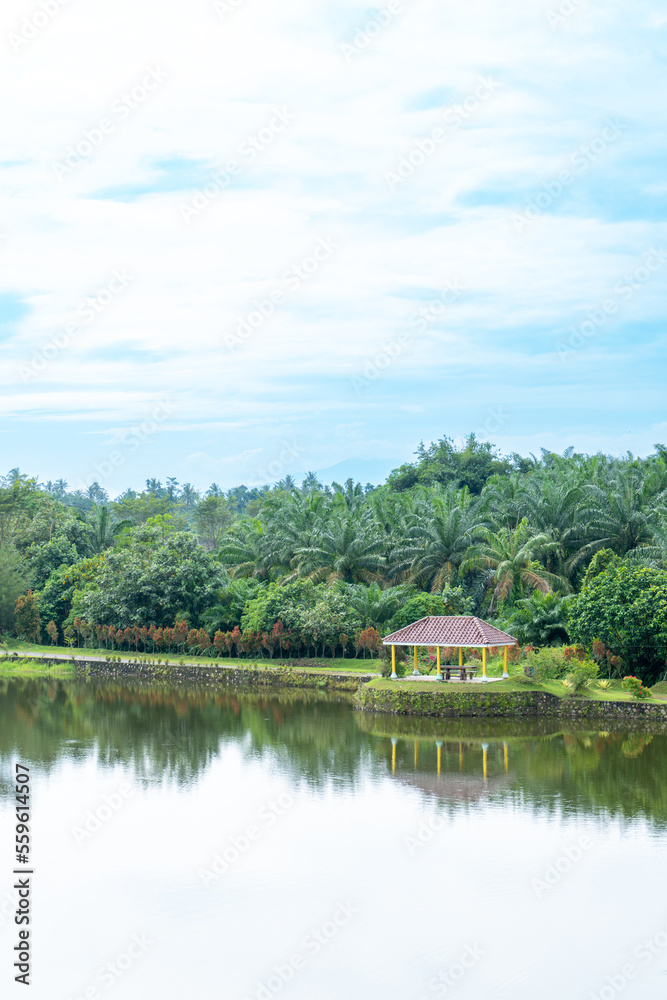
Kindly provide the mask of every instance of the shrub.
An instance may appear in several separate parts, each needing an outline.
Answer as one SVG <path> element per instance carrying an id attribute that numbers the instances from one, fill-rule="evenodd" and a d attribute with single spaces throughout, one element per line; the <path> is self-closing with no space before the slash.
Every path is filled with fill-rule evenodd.
<path id="1" fill-rule="evenodd" d="M 635 676 L 630 675 L 623 678 L 622 685 L 623 689 L 629 692 L 634 699 L 643 700 L 651 697 L 651 691 L 643 685 L 642 681 Z"/>
<path id="2" fill-rule="evenodd" d="M 597 680 L 599 672 L 599 668 L 597 664 L 589 660 L 577 662 L 573 669 L 569 672 L 566 678 L 569 694 L 573 695 L 582 693 L 593 681 Z"/>
<path id="3" fill-rule="evenodd" d="M 529 650 L 526 654 L 524 668 L 524 673 L 538 682 L 557 679 L 563 679 L 571 668 L 562 648 L 554 647 L 545 647 L 537 650 Z"/>
<path id="4" fill-rule="evenodd" d="M 536 683 L 533 677 L 528 674 L 524 673 L 523 674 L 519 674 L 514 677 L 513 681 L 523 685 L 533 685 Z"/>
<path id="5" fill-rule="evenodd" d="M 391 677 L 392 669 L 391 659 L 381 658 L 381 676 L 385 678 Z M 396 666 L 396 673 L 398 678 L 405 677 L 407 669 L 405 660 L 399 660 L 397 657 Z"/>

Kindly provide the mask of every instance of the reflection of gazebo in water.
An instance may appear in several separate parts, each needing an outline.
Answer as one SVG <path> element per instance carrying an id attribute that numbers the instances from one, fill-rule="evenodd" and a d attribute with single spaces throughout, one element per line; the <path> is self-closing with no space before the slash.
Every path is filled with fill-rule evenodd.
<path id="1" fill-rule="evenodd" d="M 453 741 L 447 738 L 435 740 L 436 756 L 436 769 L 434 774 L 432 768 L 432 741 L 415 739 L 403 741 L 414 745 L 414 764 L 406 766 L 405 755 L 402 755 L 403 765 L 398 765 L 397 754 L 399 738 L 391 736 L 391 765 L 392 775 L 403 783 L 419 789 L 427 794 L 463 802 L 474 802 L 487 796 L 490 791 L 498 791 L 509 783 L 509 746 L 507 740 L 463 740 Z M 425 749 L 427 757 L 426 769 L 420 766 L 420 745 Z M 491 769 L 488 761 L 491 755 Z"/>
<path id="2" fill-rule="evenodd" d="M 458 667 L 461 672 L 461 679 L 465 679 L 463 663 L 463 649 L 468 648 L 482 649 L 482 680 L 487 681 L 487 649 L 494 647 L 503 647 L 503 677 L 508 678 L 507 663 L 507 653 L 509 646 L 516 645 L 517 641 L 514 637 L 474 616 L 430 616 L 421 619 L 383 638 L 383 644 L 392 646 L 392 679 L 396 679 L 396 646 L 411 645 L 414 649 L 414 665 L 413 676 L 419 676 L 418 663 L 418 646 L 436 647 L 437 655 L 437 678 L 442 681 L 441 648 L 446 647 L 458 649 Z"/>
<path id="3" fill-rule="evenodd" d="M 495 744 L 462 742 L 455 746 L 447 741 L 437 741 L 437 771 L 419 769 L 419 742 L 415 740 L 414 765 L 413 769 L 397 766 L 396 755 L 396 744 L 392 741 L 392 776 L 402 784 L 415 788 L 428 795 L 460 802 L 473 803 L 485 798 L 492 792 L 498 792 L 510 783 L 509 751 L 507 742 L 502 745 L 502 764 L 499 759 L 499 747 Z M 492 760 L 490 769 L 488 761 L 490 755 Z M 425 749 L 428 755 L 428 745 Z"/>

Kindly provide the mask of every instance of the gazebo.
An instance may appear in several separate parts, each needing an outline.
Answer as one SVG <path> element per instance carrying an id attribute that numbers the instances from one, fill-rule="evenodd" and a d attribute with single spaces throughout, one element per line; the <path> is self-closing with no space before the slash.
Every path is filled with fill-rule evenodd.
<path id="1" fill-rule="evenodd" d="M 482 680 L 487 682 L 487 650 L 492 647 L 503 646 L 503 678 L 508 678 L 507 663 L 507 653 L 509 646 L 518 644 L 515 638 L 492 625 L 474 616 L 430 616 L 421 619 L 383 638 L 383 644 L 392 646 L 392 679 L 397 679 L 396 668 L 396 646 L 410 645 L 414 647 L 414 665 L 413 676 L 419 676 L 417 651 L 419 646 L 435 646 L 437 654 L 437 678 L 442 681 L 441 658 L 441 647 L 458 648 L 459 667 L 463 668 L 463 648 L 476 648 L 482 650 Z"/>

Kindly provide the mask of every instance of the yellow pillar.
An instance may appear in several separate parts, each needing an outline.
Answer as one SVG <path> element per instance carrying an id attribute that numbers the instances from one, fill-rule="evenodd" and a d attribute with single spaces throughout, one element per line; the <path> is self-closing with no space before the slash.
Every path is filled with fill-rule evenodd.
<path id="1" fill-rule="evenodd" d="M 416 770 L 418 766 L 418 742 L 419 741 L 415 740 L 414 747 L 414 766 Z"/>
<path id="2" fill-rule="evenodd" d="M 396 649 L 395 645 L 392 645 L 392 670 L 391 679 L 397 679 L 396 666 Z"/>
<path id="3" fill-rule="evenodd" d="M 397 739 L 393 737 L 391 741 L 392 743 L 392 772 L 396 772 L 396 753 Z"/>
<path id="4" fill-rule="evenodd" d="M 483 776 L 485 782 L 488 777 L 488 765 L 487 761 L 488 749 L 488 744 L 484 743 L 482 744 L 483 756 Z"/>
<path id="5" fill-rule="evenodd" d="M 438 740 L 436 741 L 437 751 L 437 774 L 440 775 L 441 771 L 441 765 L 442 745 L 442 741 Z"/>
<path id="6" fill-rule="evenodd" d="M 462 773 L 463 769 L 464 760 L 463 749 L 463 745 L 460 741 L 459 744 L 459 762 L 460 770 Z"/>
<path id="7" fill-rule="evenodd" d="M 439 645 L 436 652 L 437 658 L 437 679 L 442 681 L 441 658 L 441 648 Z"/>
<path id="8" fill-rule="evenodd" d="M 508 669 L 508 646 L 504 646 L 503 653 L 503 678 L 509 678 Z"/>
<path id="9" fill-rule="evenodd" d="M 485 646 L 482 650 L 482 680 L 487 682 L 487 650 Z"/>
<path id="10" fill-rule="evenodd" d="M 418 663 L 418 648 L 416 644 L 414 647 L 414 663 L 413 676 L 419 676 Z"/>
<path id="11" fill-rule="evenodd" d="M 509 769 L 508 762 L 508 745 L 505 741 L 504 746 L 504 765 L 505 773 L 507 774 Z"/>
<path id="12" fill-rule="evenodd" d="M 458 651 L 459 657 L 459 667 L 463 667 L 463 650 L 460 646 Z"/>

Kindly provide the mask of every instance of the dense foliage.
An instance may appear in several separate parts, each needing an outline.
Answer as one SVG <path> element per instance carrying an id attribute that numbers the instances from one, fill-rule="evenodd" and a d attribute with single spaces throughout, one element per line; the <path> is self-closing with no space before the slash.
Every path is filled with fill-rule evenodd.
<path id="1" fill-rule="evenodd" d="M 360 632 L 373 627 L 382 635 L 427 614 L 479 614 L 533 646 L 602 642 L 616 676 L 631 671 L 647 679 L 663 676 L 667 656 L 659 607 L 667 574 L 667 451 L 662 445 L 648 458 L 542 452 L 541 457 L 499 456 L 493 447 L 470 436 L 460 449 L 447 438 L 418 450 L 416 461 L 397 470 L 378 488 L 351 482 L 323 486 L 311 472 L 299 487 L 289 476 L 270 488 L 222 490 L 215 482 L 203 496 L 190 484 L 148 479 L 144 492 L 127 491 L 112 501 L 98 484 L 71 494 L 64 480 L 42 485 L 13 469 L 0 485 L 0 628 L 16 631 L 15 600 L 33 589 L 38 603 L 43 641 L 51 621 L 59 641 L 76 618 L 96 626 L 166 628 L 181 620 L 212 637 L 234 631 L 268 637 L 277 625 L 320 654 L 356 648 Z M 618 597 L 619 582 L 632 580 L 632 594 Z M 629 618 L 624 610 L 629 601 L 635 610 Z M 623 638 L 616 633 L 623 617 Z"/>
<path id="2" fill-rule="evenodd" d="M 619 657 L 625 667 L 634 670 L 643 681 L 652 685 L 662 677 L 667 657 L 667 573 L 661 570 L 647 567 L 631 567 L 626 564 L 609 568 L 598 575 L 585 586 L 573 608 L 569 624 L 569 628 L 573 638 L 583 644 L 591 645 L 596 639 L 604 643 L 608 650 Z"/>

